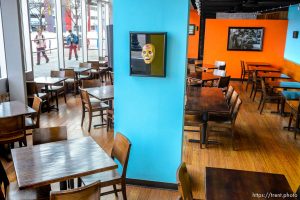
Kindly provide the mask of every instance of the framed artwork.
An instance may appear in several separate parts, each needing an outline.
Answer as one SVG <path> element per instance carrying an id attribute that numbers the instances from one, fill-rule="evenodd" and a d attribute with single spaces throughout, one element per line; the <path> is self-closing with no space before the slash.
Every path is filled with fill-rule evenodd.
<path id="1" fill-rule="evenodd" d="M 189 24 L 189 28 L 188 31 L 189 35 L 195 35 L 195 25 L 193 24 Z"/>
<path id="2" fill-rule="evenodd" d="M 263 43 L 264 29 L 263 27 L 229 27 L 228 32 L 228 37 L 227 50 L 240 51 L 262 51 L 263 47 Z"/>
<path id="3" fill-rule="evenodd" d="M 130 32 L 130 75 L 135 76 L 141 76 L 162 77 L 166 77 L 166 52 L 167 32 Z"/>

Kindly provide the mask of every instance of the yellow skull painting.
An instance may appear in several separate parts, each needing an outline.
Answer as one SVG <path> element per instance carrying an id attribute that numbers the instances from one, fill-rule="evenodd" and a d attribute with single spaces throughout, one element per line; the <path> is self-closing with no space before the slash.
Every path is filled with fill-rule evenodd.
<path id="1" fill-rule="evenodd" d="M 155 57 L 155 46 L 152 44 L 145 44 L 143 47 L 142 52 L 142 56 L 144 60 L 145 63 L 147 64 L 151 64 L 153 61 Z"/>

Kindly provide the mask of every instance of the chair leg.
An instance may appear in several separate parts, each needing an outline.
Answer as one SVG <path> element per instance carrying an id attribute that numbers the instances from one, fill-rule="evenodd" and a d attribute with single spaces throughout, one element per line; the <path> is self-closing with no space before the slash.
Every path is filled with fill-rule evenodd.
<path id="1" fill-rule="evenodd" d="M 81 126 L 83 126 L 83 122 L 85 117 L 85 110 L 83 108 L 82 113 Z"/>
<path id="2" fill-rule="evenodd" d="M 58 105 L 58 92 L 55 92 L 55 96 L 56 106 L 57 110 L 59 110 Z"/>
<path id="3" fill-rule="evenodd" d="M 288 125 L 288 131 L 290 131 L 291 127 L 292 120 L 293 118 L 293 114 L 291 112 Z"/>
<path id="4" fill-rule="evenodd" d="M 255 98 L 257 93 L 257 89 L 255 89 L 254 95 L 252 100 L 255 101 Z"/>
<path id="5" fill-rule="evenodd" d="M 64 94 L 64 98 L 66 104 L 67 103 L 66 94 L 66 92 L 62 93 Z"/>
<path id="6" fill-rule="evenodd" d="M 259 103 L 258 110 L 259 110 L 262 102 L 263 100 L 263 95 L 262 93 L 261 98 Z"/>
<path id="7" fill-rule="evenodd" d="M 252 97 L 253 93 L 256 89 L 255 90 L 255 85 L 253 84 L 251 89 L 250 98 Z"/>
<path id="8" fill-rule="evenodd" d="M 114 193 L 116 197 L 118 197 L 118 193 L 117 190 L 116 185 L 113 185 Z"/>
<path id="9" fill-rule="evenodd" d="M 104 121 L 103 115 L 103 110 L 100 111 L 101 119 L 102 125 Z"/>
<path id="10" fill-rule="evenodd" d="M 126 189 L 126 183 L 125 182 L 121 184 L 122 190 L 123 200 L 127 200 Z"/>
<path id="11" fill-rule="evenodd" d="M 92 112 L 89 111 L 89 123 L 88 132 L 90 132 L 92 120 Z"/>
<path id="12" fill-rule="evenodd" d="M 235 145 L 235 140 L 234 127 L 231 127 L 232 141 L 232 149 L 235 151 L 236 150 Z"/>
<path id="13" fill-rule="evenodd" d="M 261 115 L 264 108 L 265 104 L 265 99 L 263 99 L 262 106 L 260 112 Z"/>

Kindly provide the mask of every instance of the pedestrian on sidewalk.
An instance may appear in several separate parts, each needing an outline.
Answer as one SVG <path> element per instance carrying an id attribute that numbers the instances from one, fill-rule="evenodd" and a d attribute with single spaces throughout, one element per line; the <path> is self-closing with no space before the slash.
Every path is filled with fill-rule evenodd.
<path id="1" fill-rule="evenodd" d="M 49 61 L 49 59 L 46 54 L 45 51 L 46 46 L 45 39 L 44 35 L 42 33 L 42 29 L 40 29 L 39 28 L 38 33 L 35 38 L 36 47 L 37 51 L 37 65 L 40 65 L 40 56 L 41 52 L 43 56 L 46 60 L 46 63 L 50 62 Z"/>
<path id="2" fill-rule="evenodd" d="M 72 30 L 69 30 L 69 34 L 67 38 L 67 45 L 69 45 L 69 60 L 71 60 L 72 56 L 72 52 L 74 49 L 74 52 L 76 60 L 78 60 L 77 49 L 78 41 L 79 43 L 78 39 L 77 34 L 76 36 L 73 32 L 72 34 Z"/>

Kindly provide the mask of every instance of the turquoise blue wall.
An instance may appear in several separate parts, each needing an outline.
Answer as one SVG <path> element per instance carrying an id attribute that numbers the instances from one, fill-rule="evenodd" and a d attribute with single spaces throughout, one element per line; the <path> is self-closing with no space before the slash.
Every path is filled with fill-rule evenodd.
<path id="1" fill-rule="evenodd" d="M 146 1 L 136 0 L 114 0 L 113 6 L 114 34 L 114 59 L 115 81 L 115 131 L 125 134 L 132 141 L 132 147 L 127 174 L 128 178 L 171 183 L 175 183 L 176 179 L 176 171 L 181 161 L 182 143 L 184 99 L 185 72 L 187 49 L 187 35 L 189 4 L 188 0 L 179 1 L 169 0 L 150 0 Z M 166 71 L 166 78 L 141 77 L 129 76 L 129 31 L 167 32 L 167 48 Z"/>
<path id="2" fill-rule="evenodd" d="M 285 59 L 286 59 L 295 63 L 300 64 L 300 10 L 298 10 L 298 5 L 293 5 L 295 6 L 290 6 L 289 10 L 288 19 L 289 20 L 288 25 L 287 39 L 286 41 L 285 56 L 284 54 Z M 299 31 L 299 34 L 298 39 L 295 39 L 291 36 L 293 36 L 293 31 Z"/>

